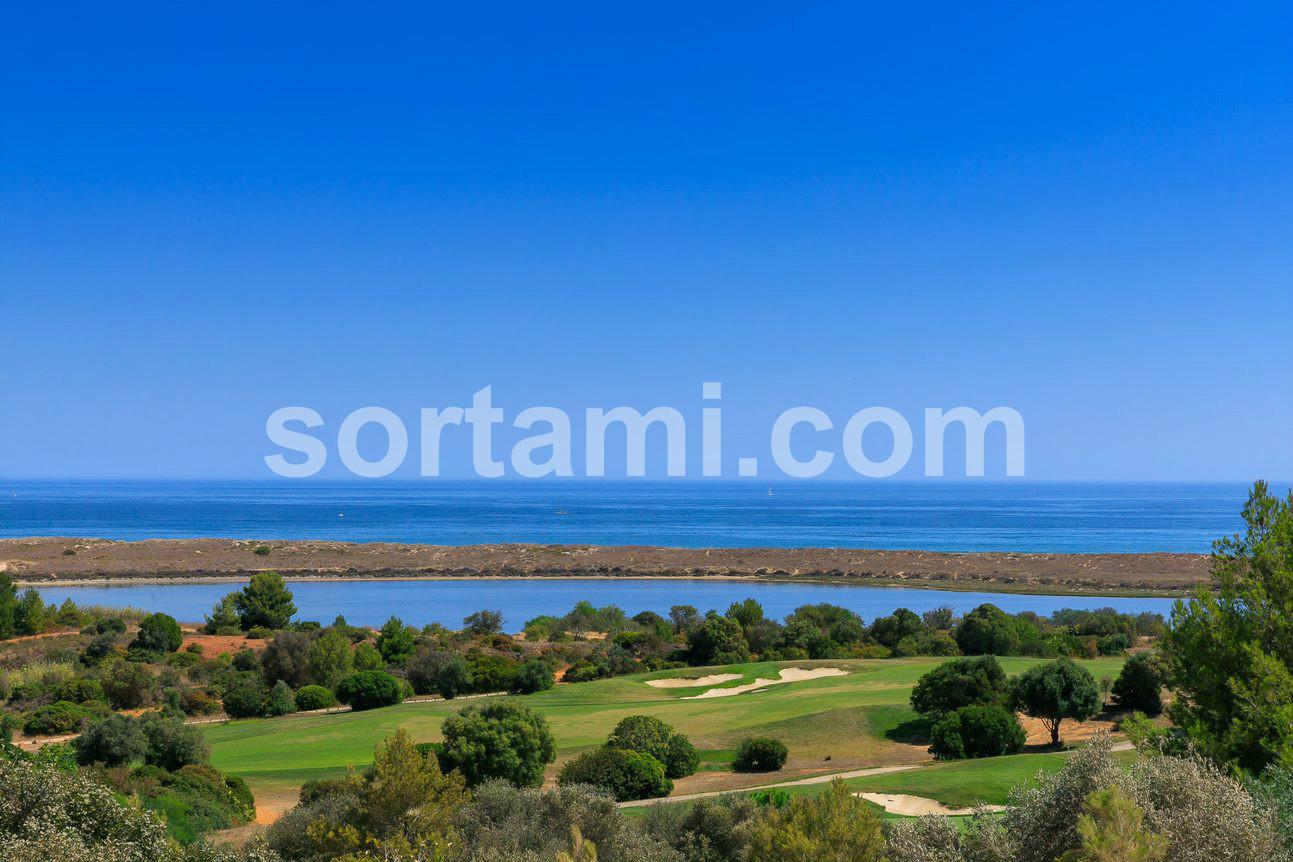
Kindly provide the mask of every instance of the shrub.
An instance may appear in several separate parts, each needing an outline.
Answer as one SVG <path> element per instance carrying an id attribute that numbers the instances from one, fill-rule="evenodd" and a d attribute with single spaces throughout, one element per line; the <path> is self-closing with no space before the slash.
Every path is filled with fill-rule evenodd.
<path id="1" fill-rule="evenodd" d="M 224 711 L 233 718 L 242 718 L 262 715 L 267 693 L 265 685 L 259 674 L 252 671 L 242 671 L 234 674 L 224 681 L 222 696 Z"/>
<path id="2" fill-rule="evenodd" d="M 312 682 L 332 690 L 354 669 L 351 642 L 344 633 L 330 629 L 311 641 L 308 651 L 307 658 L 308 679 Z"/>
<path id="3" fill-rule="evenodd" d="M 180 690 L 180 709 L 187 716 L 212 715 L 218 713 L 221 709 L 220 701 L 204 689 L 188 687 Z"/>
<path id="4" fill-rule="evenodd" d="M 65 862 L 126 862 L 175 862 L 176 856 L 167 841 L 164 828 L 158 820 L 120 802 L 113 791 L 95 777 L 77 770 L 65 771 L 51 765 L 12 759 L 0 771 L 0 799 L 11 804 L 5 808 L 3 847 L 4 858 L 18 862 L 56 858 Z"/>
<path id="5" fill-rule="evenodd" d="M 260 544 L 255 547 L 253 552 L 259 556 L 266 556 L 270 554 L 271 550 L 270 546 L 264 544 Z"/>
<path id="6" fill-rule="evenodd" d="M 598 862 L 684 862 L 669 846 L 650 836 L 617 810 L 614 800 L 607 794 L 590 787 L 574 785 L 547 789 L 519 789 L 501 780 L 492 780 L 476 788 L 470 801 L 454 814 L 453 823 L 461 839 L 461 850 L 453 857 L 461 862 L 547 862 L 568 849 L 571 826 L 578 827 L 586 840 L 596 845 Z M 712 862 L 721 862 L 717 857 L 706 857 Z"/>
<path id="7" fill-rule="evenodd" d="M 1020 646 L 1020 636 L 1015 621 L 997 606 L 986 603 L 974 609 L 964 617 L 953 634 L 961 651 L 967 655 L 991 655 L 1006 656 L 1018 654 Z"/>
<path id="8" fill-rule="evenodd" d="M 609 792 L 618 802 L 667 796 L 672 789 L 672 782 L 666 777 L 664 765 L 652 756 L 625 749 L 604 747 L 582 754 L 567 763 L 559 774 L 558 783 L 563 786 L 585 784 Z"/>
<path id="9" fill-rule="evenodd" d="M 144 617 L 134 640 L 131 644 L 131 648 L 160 653 L 176 652 L 182 644 L 183 634 L 177 621 L 172 617 L 163 613 L 153 613 Z"/>
<path id="10" fill-rule="evenodd" d="M 1279 858 L 1277 824 L 1236 779 L 1197 757 L 1145 756 L 1123 765 L 1114 760 L 1109 739 L 1100 738 L 1069 755 L 1060 771 L 1040 775 L 1026 787 L 1012 790 L 1006 813 L 972 818 L 960 828 L 939 817 L 890 824 L 888 833 L 891 862 L 925 862 L 970 859 L 986 862 L 1053 862 L 1083 844 L 1077 823 L 1089 812 L 1086 802 L 1092 792 L 1116 785 L 1143 811 L 1143 833 L 1165 835 L 1170 862 L 1205 862 L 1224 859 L 1228 862 L 1268 862 Z M 1126 860 L 1114 847 L 1107 859 Z"/>
<path id="11" fill-rule="evenodd" d="M 281 679 L 274 684 L 265 701 L 264 712 L 266 716 L 279 716 L 297 712 L 297 705 L 291 687 Z"/>
<path id="12" fill-rule="evenodd" d="M 60 701 L 35 709 L 24 721 L 24 732 L 29 735 L 53 735 L 73 733 L 80 729 L 83 724 L 92 718 L 93 714 L 86 706 L 66 701 Z"/>
<path id="13" fill-rule="evenodd" d="M 880 862 L 885 859 L 885 840 L 879 815 L 870 804 L 852 794 L 845 784 L 837 778 L 826 792 L 795 797 L 784 808 L 769 808 L 764 819 L 754 822 L 747 857 L 748 862 Z"/>
<path id="14" fill-rule="evenodd" d="M 547 721 L 542 715 L 516 703 L 501 701 L 469 706 L 444 721 L 442 728 L 444 740 L 437 752 L 441 767 L 447 772 L 457 768 L 471 787 L 491 778 L 502 778 L 520 787 L 541 785 L 545 765 L 554 761 L 556 753 L 555 742 Z"/>
<path id="15" fill-rule="evenodd" d="M 1163 681 L 1152 656 L 1146 652 L 1129 657 L 1111 689 L 1114 704 L 1119 709 L 1140 711 L 1150 715 L 1158 715 L 1162 710 L 1161 690 Z"/>
<path id="16" fill-rule="evenodd" d="M 1099 655 L 1111 656 L 1122 655 L 1131 645 L 1131 640 L 1126 634 L 1120 633 L 1115 633 L 1098 638 L 1097 644 L 1097 651 Z"/>
<path id="17" fill-rule="evenodd" d="M 665 766 L 667 777 L 672 779 L 692 775 L 699 764 L 699 755 L 687 737 L 677 733 L 672 726 L 652 716 L 634 715 L 623 718 L 611 732 L 606 741 L 608 747 L 635 751 L 653 757 Z"/>
<path id="18" fill-rule="evenodd" d="M 399 681 L 391 674 L 378 670 L 367 670 L 353 673 L 341 681 L 336 692 L 338 700 L 358 711 L 392 705 L 401 702 L 401 690 Z"/>
<path id="19" fill-rule="evenodd" d="M 274 630 L 268 627 L 256 625 L 249 628 L 246 632 L 246 638 L 250 640 L 268 640 L 274 636 Z"/>
<path id="20" fill-rule="evenodd" d="M 79 703 L 84 703 L 90 701 L 106 701 L 106 696 L 102 687 L 97 680 L 81 677 L 76 677 L 60 684 L 54 691 L 54 699 Z"/>
<path id="21" fill-rule="evenodd" d="M 332 691 L 321 685 L 306 685 L 297 691 L 295 697 L 296 705 L 299 710 L 308 711 L 323 709 L 333 706 L 337 701 Z"/>
<path id="22" fill-rule="evenodd" d="M 965 706 L 945 715 L 931 728 L 929 752 L 937 759 L 943 760 L 986 757 L 1017 753 L 1022 750 L 1027 735 L 1013 713 L 996 704 Z"/>
<path id="23" fill-rule="evenodd" d="M 436 692 L 446 699 L 451 699 L 464 692 L 471 690 L 474 679 L 467 661 L 461 657 L 423 647 L 410 659 L 407 668 L 407 676 L 416 694 L 427 694 Z"/>
<path id="24" fill-rule="evenodd" d="M 526 661 L 518 668 L 514 677 L 513 690 L 518 693 L 528 694 L 551 689 L 554 684 L 553 671 L 544 660 L 533 658 Z"/>
<path id="25" fill-rule="evenodd" d="M 146 763 L 170 771 L 175 771 L 190 765 L 198 765 L 206 763 L 210 755 L 210 748 L 198 728 L 186 725 L 180 720 L 163 716 L 158 713 L 151 713 L 140 719 L 139 724 L 147 743 L 144 759 Z"/>
<path id="26" fill-rule="evenodd" d="M 687 637 L 690 659 L 693 665 L 714 665 L 744 662 L 749 659 L 749 652 L 740 623 L 733 619 L 719 616 L 711 612 L 700 624 L 688 632 Z"/>
<path id="27" fill-rule="evenodd" d="M 692 805 L 653 805 L 647 808 L 641 822 L 643 831 L 673 848 L 687 862 L 720 862 L 745 859 L 752 827 L 761 817 L 758 803 L 750 798 L 733 794 L 726 794 L 717 797 L 697 799 Z"/>
<path id="28" fill-rule="evenodd" d="M 280 681 L 286 682 L 291 688 L 297 688 L 307 683 L 310 675 L 309 664 L 310 651 L 312 645 L 310 636 L 304 633 L 292 631 L 283 631 L 276 634 L 261 654 L 261 667 L 266 683 L 271 686 Z"/>
<path id="29" fill-rule="evenodd" d="M 147 748 L 147 739 L 136 721 L 124 715 L 113 714 L 91 725 L 72 742 L 78 762 L 84 765 L 99 763 L 110 767 L 128 764 L 143 757 Z"/>
<path id="30" fill-rule="evenodd" d="M 752 737 L 742 741 L 738 747 L 733 763 L 733 770 L 740 772 L 767 772 L 780 770 L 784 765 L 788 756 L 788 751 L 785 745 L 778 740 L 768 737 Z"/>
<path id="31" fill-rule="evenodd" d="M 945 662 L 922 676 L 912 690 L 910 701 L 913 709 L 920 715 L 936 719 L 966 706 L 1002 703 L 1006 700 L 1008 681 L 1004 670 L 993 655 L 960 658 Z"/>
<path id="32" fill-rule="evenodd" d="M 147 667 L 137 663 L 116 660 L 105 668 L 100 678 L 102 686 L 112 706 L 117 709 L 131 709 L 143 706 L 151 699 L 156 679 Z"/>

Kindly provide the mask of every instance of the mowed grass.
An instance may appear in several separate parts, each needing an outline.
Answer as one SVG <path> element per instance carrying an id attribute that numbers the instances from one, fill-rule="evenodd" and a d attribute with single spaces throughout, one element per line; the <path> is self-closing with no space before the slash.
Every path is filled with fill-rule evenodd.
<path id="1" fill-rule="evenodd" d="M 840 771 L 868 766 L 925 760 L 923 750 L 908 743 L 918 724 L 908 705 L 909 691 L 922 674 L 946 659 L 914 658 L 908 659 L 754 663 L 716 668 L 693 668 L 561 686 L 547 692 L 516 698 L 547 716 L 556 738 L 560 762 L 600 744 L 618 721 L 629 714 L 650 714 L 674 725 L 703 751 L 702 773 L 717 778 L 742 738 L 759 733 L 775 736 L 787 744 L 792 755 L 785 772 L 768 777 L 768 783 L 825 770 Z M 373 746 L 401 726 L 417 741 L 438 741 L 443 718 L 480 699 L 410 703 L 364 712 L 244 720 L 202 727 L 213 749 L 212 765 L 246 779 L 256 793 L 283 795 L 312 778 L 334 776 L 371 763 Z M 697 677 L 716 672 L 743 674 L 728 687 L 763 678 L 776 678 L 781 667 L 840 667 L 849 675 L 778 685 L 729 697 L 688 700 L 706 688 L 658 689 L 646 685 L 646 680 L 673 677 Z M 1113 658 L 1083 662 L 1094 676 L 1116 676 L 1123 659 Z M 1001 662 L 1009 674 L 1016 674 L 1040 660 L 1008 657 Z M 992 774 L 966 779 L 968 787 L 983 781 L 1000 784 Z M 905 772 L 877 777 L 900 781 Z M 1001 765 L 976 769 L 1009 770 L 1001 757 Z M 1030 761 L 1048 755 L 1025 755 Z"/>

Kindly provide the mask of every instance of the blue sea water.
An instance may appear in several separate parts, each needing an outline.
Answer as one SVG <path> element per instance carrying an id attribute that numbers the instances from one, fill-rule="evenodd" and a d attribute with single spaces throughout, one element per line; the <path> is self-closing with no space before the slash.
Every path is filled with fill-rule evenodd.
<path id="1" fill-rule="evenodd" d="M 127 482 L 0 481 L 0 537 L 61 535 L 118 539 L 217 537 L 382 541 L 457 544 L 512 542 L 769 547 L 844 547 L 954 551 L 1081 552 L 1206 552 L 1215 538 L 1238 531 L 1247 487 L 1241 484 L 1135 483 L 925 482 L 784 483 L 773 485 L 738 482 L 471 482 L 432 480 L 397 482 L 309 482 L 280 480 L 232 482 L 163 481 Z"/>

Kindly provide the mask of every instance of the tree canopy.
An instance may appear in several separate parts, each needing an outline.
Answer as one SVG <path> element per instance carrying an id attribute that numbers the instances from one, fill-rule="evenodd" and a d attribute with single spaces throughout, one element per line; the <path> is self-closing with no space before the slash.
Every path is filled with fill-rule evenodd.
<path id="1" fill-rule="evenodd" d="M 1173 721 L 1185 731 L 1199 749 L 1215 759 L 1255 772 L 1274 762 L 1293 767 L 1293 494 L 1283 501 L 1272 495 L 1266 482 L 1256 482 L 1242 511 L 1246 532 L 1215 542 L 1212 557 L 1212 589 L 1200 588 L 1190 600 L 1175 604 L 1171 628 L 1163 638 L 1162 651 L 1177 696 L 1169 711 Z"/>

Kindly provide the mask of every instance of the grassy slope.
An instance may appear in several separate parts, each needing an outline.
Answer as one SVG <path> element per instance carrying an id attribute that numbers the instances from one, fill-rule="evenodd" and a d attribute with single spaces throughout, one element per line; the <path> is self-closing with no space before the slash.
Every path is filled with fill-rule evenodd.
<path id="1" fill-rule="evenodd" d="M 644 680 L 672 676 L 700 676 L 714 669 L 690 669 L 563 686 L 521 700 L 546 715 L 552 726 L 562 760 L 601 743 L 613 725 L 626 715 L 643 713 L 658 716 L 689 736 L 705 753 L 705 769 L 720 770 L 741 737 L 761 732 L 785 740 L 793 755 L 787 769 L 795 774 L 923 759 L 921 751 L 905 743 L 914 715 L 906 704 L 914 681 L 941 659 L 902 659 L 748 664 L 721 668 L 723 672 L 741 672 L 744 678 L 727 684 L 738 685 L 757 677 L 774 678 L 779 667 L 826 665 L 848 668 L 850 675 L 782 685 L 725 699 L 684 700 L 704 688 L 662 690 L 646 686 Z M 403 726 L 417 741 L 436 740 L 444 717 L 466 706 L 468 702 L 411 703 L 367 712 L 238 721 L 203 728 L 213 748 L 213 765 L 246 778 L 256 793 L 286 793 L 306 779 L 340 774 L 348 767 L 369 764 L 374 743 Z M 997 759 L 986 774 L 969 781 L 971 786 L 985 782 L 1006 787 L 1006 759 Z M 1116 675 L 1122 659 L 1103 659 L 1085 663 L 1095 676 Z M 1008 673 L 1017 673 L 1038 660 L 1014 658 L 1001 660 Z M 903 774 L 875 777 L 901 782 Z M 962 797 L 954 794 L 946 801 L 959 804 Z"/>

